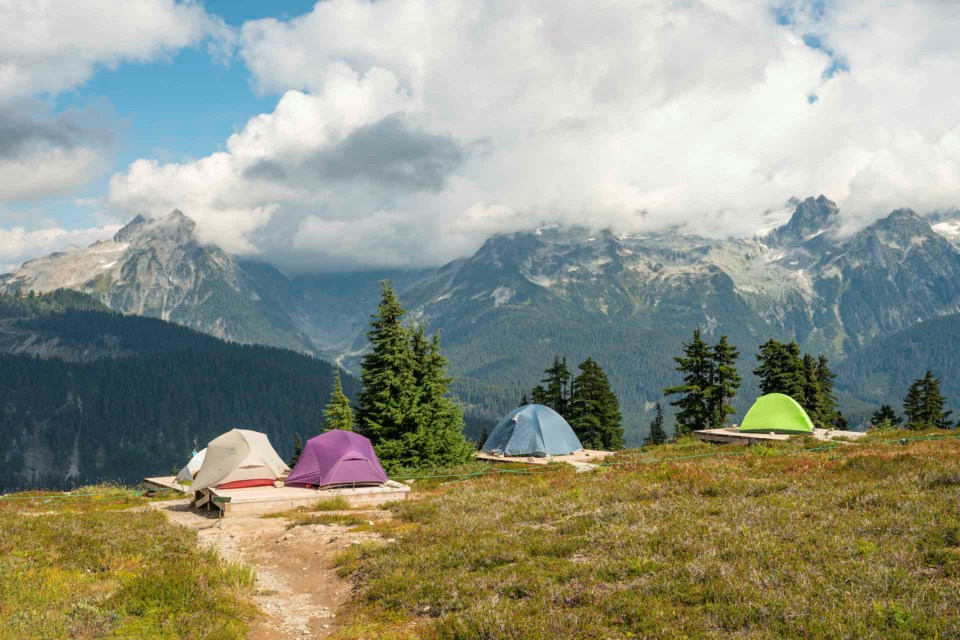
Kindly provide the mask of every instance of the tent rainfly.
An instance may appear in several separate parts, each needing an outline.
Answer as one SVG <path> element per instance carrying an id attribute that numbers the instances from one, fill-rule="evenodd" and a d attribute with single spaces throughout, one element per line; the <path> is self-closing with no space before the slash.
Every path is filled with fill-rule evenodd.
<path id="1" fill-rule="evenodd" d="M 186 481 L 192 481 L 200 469 L 204 461 L 206 455 L 207 449 L 205 448 L 193 456 L 184 467 L 180 470 L 175 479 L 177 483 L 182 484 Z"/>
<path id="2" fill-rule="evenodd" d="M 788 395 L 776 393 L 772 393 L 760 397 L 748 411 L 739 429 L 740 432 L 749 433 L 811 434 L 814 429 L 813 423 L 801 405 Z"/>
<path id="3" fill-rule="evenodd" d="M 529 456 L 544 457 L 558 455 L 566 455 L 584 449 L 572 428 L 562 416 L 547 406 L 535 404 L 530 404 L 516 409 L 501 419 L 482 447 L 481 451 L 507 456 Z"/>
<path id="4" fill-rule="evenodd" d="M 273 448 L 265 434 L 248 430 L 234 429 L 210 441 L 204 461 L 192 484 L 191 490 L 198 491 L 212 487 L 224 489 L 272 485 L 281 474 L 289 469 Z"/>
<path id="5" fill-rule="evenodd" d="M 363 436 L 352 432 L 340 430 L 331 430 L 308 440 L 293 470 L 284 483 L 289 486 L 324 487 L 340 485 L 383 485 L 388 479 L 374 451 L 370 440 Z"/>

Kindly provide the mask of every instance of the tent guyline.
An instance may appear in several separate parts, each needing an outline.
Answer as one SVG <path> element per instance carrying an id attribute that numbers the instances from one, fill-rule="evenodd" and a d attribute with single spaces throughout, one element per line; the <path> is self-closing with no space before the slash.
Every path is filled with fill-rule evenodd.
<path id="1" fill-rule="evenodd" d="M 558 466 L 546 466 L 536 469 L 516 469 L 488 468 L 464 474 L 446 474 L 403 476 L 392 476 L 392 480 L 438 479 L 452 478 L 462 480 L 489 475 L 502 474 L 529 475 L 559 471 L 564 467 Z M 832 450 L 843 447 L 858 447 L 876 445 L 906 444 L 912 442 L 952 439 L 960 438 L 959 434 L 941 436 L 933 435 L 896 438 L 866 443 L 834 443 L 783 454 L 781 457 Z M 123 492 L 96 494 L 72 494 L 68 493 L 37 496 L 26 496 L 12 495 L 0 496 L 0 501 L 27 500 L 45 500 L 56 499 L 91 500 L 130 497 L 143 497 L 146 492 L 135 490 Z M 598 463 L 602 467 L 628 466 L 632 465 L 661 463 L 702 458 L 738 456 L 747 454 L 747 450 L 743 451 L 719 452 L 660 458 L 654 457 L 631 461 Z M 171 490 L 156 490 L 151 493 Z"/>

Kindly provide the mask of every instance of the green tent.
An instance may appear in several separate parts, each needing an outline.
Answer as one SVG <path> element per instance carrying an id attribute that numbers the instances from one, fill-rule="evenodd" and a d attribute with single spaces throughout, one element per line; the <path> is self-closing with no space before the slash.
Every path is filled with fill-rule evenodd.
<path id="1" fill-rule="evenodd" d="M 769 433 L 794 434 L 813 433 L 814 426 L 809 417 L 801 405 L 788 395 L 777 393 L 773 393 L 762 396 L 758 399 L 747 413 L 739 429 L 740 432 L 753 433 Z"/>

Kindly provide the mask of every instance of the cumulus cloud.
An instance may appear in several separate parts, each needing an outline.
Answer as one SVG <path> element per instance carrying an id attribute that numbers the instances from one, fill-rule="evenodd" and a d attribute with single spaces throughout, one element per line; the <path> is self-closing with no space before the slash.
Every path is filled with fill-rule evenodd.
<path id="1" fill-rule="evenodd" d="M 7 228 L 0 227 L 0 273 L 11 272 L 24 261 L 39 256 L 66 249 L 72 246 L 85 246 L 114 234 L 121 227 L 112 224 L 103 226 L 72 230 L 65 230 L 56 226 L 52 221 L 44 221 L 45 227 L 30 230 L 26 226 L 18 225 Z"/>
<path id="2" fill-rule="evenodd" d="M 0 202 L 15 202 L 45 196 L 67 193 L 86 183 L 106 168 L 104 153 L 112 137 L 109 129 L 102 125 L 96 113 L 72 110 L 56 115 L 51 114 L 44 104 L 29 100 L 0 104 Z"/>
<path id="3" fill-rule="evenodd" d="M 103 123 L 105 114 L 74 110 L 58 114 L 36 96 L 51 95 L 82 85 L 98 68 L 112 68 L 123 62 L 147 62 L 205 40 L 220 54 L 234 41 L 234 36 L 222 21 L 207 14 L 198 3 L 169 0 L 142 0 L 135 3 L 103 0 L 57 3 L 22 0 L 0 0 L 0 202 L 14 203 L 68 193 L 88 182 L 106 169 L 111 137 L 109 127 Z"/>
<path id="4" fill-rule="evenodd" d="M 112 0 L 84 0 L 80 2 L 48 2 L 32 0 L 0 0 L 0 100 L 64 91 L 85 83 L 98 67 L 113 68 L 123 62 L 142 62 L 151 61 L 207 39 L 215 53 L 223 55 L 234 38 L 229 28 L 219 19 L 209 15 L 197 2 L 169 0 L 139 0 L 135 2 L 116 2 Z"/>
<path id="5" fill-rule="evenodd" d="M 289 21 L 259 20 L 243 25 L 238 47 L 259 92 L 281 94 L 275 111 L 255 117 L 227 141 L 225 150 L 189 163 L 168 164 L 143 159 L 112 179 L 106 206 L 119 215 L 164 213 L 176 206 L 196 218 L 204 236 L 234 251 L 262 255 L 292 269 L 430 265 L 471 252 L 490 234 L 555 221 L 636 230 L 688 222 L 699 232 L 751 234 L 790 197 L 824 193 L 839 202 L 851 225 L 863 223 L 905 204 L 922 211 L 956 207 L 960 198 L 960 83 L 955 82 L 960 5 L 932 0 L 885 4 L 838 1 L 697 0 L 679 3 L 656 0 L 534 0 L 522 3 L 407 0 L 330 0 Z"/>
<path id="6" fill-rule="evenodd" d="M 48 97 L 84 84 L 98 68 L 111 69 L 124 62 L 145 62 L 163 58 L 184 47 L 206 42 L 215 56 L 229 55 L 236 35 L 220 20 L 206 13 L 200 4 L 190 1 L 165 0 L 56 2 L 29 0 L 0 0 L 0 214 L 3 206 L 72 193 L 107 170 L 112 138 L 109 109 L 71 109 L 57 113 Z M 9 266 L 27 257 L 104 236 L 109 227 L 74 230 L 62 230 L 49 220 L 38 219 L 21 226 L 0 229 L 0 266 Z M 26 217 L 44 218 L 42 213 Z"/>

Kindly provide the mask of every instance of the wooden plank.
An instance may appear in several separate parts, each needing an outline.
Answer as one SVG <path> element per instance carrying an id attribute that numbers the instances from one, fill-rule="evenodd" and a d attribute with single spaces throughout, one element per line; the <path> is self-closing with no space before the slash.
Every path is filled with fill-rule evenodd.
<path id="1" fill-rule="evenodd" d="M 595 463 L 600 462 L 606 458 L 616 454 L 611 451 L 589 450 L 585 449 L 568 455 L 540 457 L 532 456 L 502 456 L 480 451 L 474 455 L 477 460 L 495 463 L 516 463 L 536 465 L 545 465 L 553 463 Z"/>
<path id="2" fill-rule="evenodd" d="M 142 482 L 143 486 L 150 489 L 170 489 L 187 493 L 189 492 L 189 485 L 182 485 L 177 482 L 175 476 L 162 476 L 160 477 L 152 477 L 144 478 Z"/>
<path id="3" fill-rule="evenodd" d="M 700 440 L 706 442 L 726 444 L 724 443 L 752 444 L 764 442 L 790 440 L 791 434 L 761 433 L 747 433 L 741 432 L 735 427 L 694 431 L 693 435 Z M 811 436 L 822 441 L 834 441 L 838 438 L 854 440 L 864 437 L 867 433 L 846 431 L 815 429 Z"/>
<path id="4" fill-rule="evenodd" d="M 342 497 L 352 506 L 369 506 L 405 499 L 410 490 L 409 486 L 393 481 L 389 481 L 383 485 L 360 487 L 343 487 L 317 490 L 298 487 L 255 487 L 239 489 L 210 489 L 209 493 L 213 498 L 213 504 L 221 508 L 225 515 L 241 513 L 267 513 L 287 510 L 293 508 L 315 504 L 319 500 Z"/>

